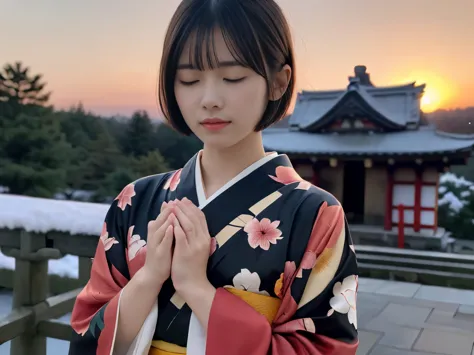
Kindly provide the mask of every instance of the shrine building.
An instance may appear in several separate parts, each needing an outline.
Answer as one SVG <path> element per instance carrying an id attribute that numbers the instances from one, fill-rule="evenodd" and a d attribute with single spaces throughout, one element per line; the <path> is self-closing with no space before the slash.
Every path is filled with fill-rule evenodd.
<path id="1" fill-rule="evenodd" d="M 376 226 L 385 231 L 396 231 L 399 218 L 398 207 L 401 203 L 404 207 L 403 221 L 405 233 L 413 233 L 427 236 L 435 234 L 438 228 L 437 219 L 439 175 L 451 165 L 465 164 L 474 146 L 474 137 L 442 133 L 423 119 L 420 104 L 425 86 L 412 83 L 399 86 L 377 87 L 372 84 L 364 66 L 356 66 L 354 77 L 350 77 L 347 89 L 326 91 L 304 91 L 298 94 L 294 112 L 282 121 L 263 132 L 264 149 L 287 154 L 298 172 L 303 178 L 328 191 L 341 201 L 350 224 Z"/>

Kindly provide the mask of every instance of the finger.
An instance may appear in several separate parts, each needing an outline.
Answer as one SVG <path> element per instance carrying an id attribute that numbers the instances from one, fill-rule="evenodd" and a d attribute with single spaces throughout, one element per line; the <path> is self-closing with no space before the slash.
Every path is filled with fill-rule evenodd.
<path id="1" fill-rule="evenodd" d="M 183 200 L 183 203 L 186 207 L 186 211 L 183 210 L 185 213 L 192 221 L 195 226 L 199 226 L 202 230 L 202 231 L 207 232 L 206 233 L 202 235 L 206 235 L 208 232 L 208 228 L 206 219 L 204 213 L 194 204 L 189 199 L 185 198 Z"/>
<path id="2" fill-rule="evenodd" d="M 186 235 L 179 222 L 177 218 L 174 221 L 173 230 L 174 228 L 174 235 L 177 247 L 181 247 L 188 246 L 188 241 Z"/>
<path id="3" fill-rule="evenodd" d="M 158 229 L 166 220 L 169 216 L 173 209 L 169 207 L 171 206 L 165 202 L 164 202 L 161 209 L 162 211 L 155 220 L 153 220 L 148 223 L 148 231 L 149 235 L 153 235 Z"/>
<path id="4" fill-rule="evenodd" d="M 163 239 L 161 243 L 162 246 L 166 249 L 171 249 L 173 241 L 174 232 L 174 224 L 169 224 L 165 231 Z"/>
<path id="5" fill-rule="evenodd" d="M 164 201 L 161 206 L 160 211 L 161 214 L 164 210 L 168 205 L 169 204 L 165 201 Z"/>
<path id="6" fill-rule="evenodd" d="M 194 223 L 191 220 L 184 212 L 183 209 L 184 208 L 181 204 L 177 204 L 174 208 L 175 209 L 175 213 L 179 223 L 180 227 L 188 238 L 193 238 L 195 227 Z"/>
<path id="7" fill-rule="evenodd" d="M 162 241 L 165 235 L 167 230 L 170 225 L 173 225 L 175 219 L 174 214 L 171 214 L 168 218 L 158 229 L 153 235 L 155 246 L 158 246 Z"/>

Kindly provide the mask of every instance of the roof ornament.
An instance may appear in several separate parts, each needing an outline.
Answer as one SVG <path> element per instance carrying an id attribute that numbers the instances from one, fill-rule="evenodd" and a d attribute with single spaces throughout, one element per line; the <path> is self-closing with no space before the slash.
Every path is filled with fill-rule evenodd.
<path id="1" fill-rule="evenodd" d="M 350 87 L 352 83 L 356 81 L 355 79 L 357 79 L 358 84 L 364 86 L 374 86 L 372 83 L 370 79 L 370 75 L 367 71 L 367 67 L 363 65 L 358 65 L 354 67 L 354 76 L 350 76 L 349 79 L 349 87 Z"/>

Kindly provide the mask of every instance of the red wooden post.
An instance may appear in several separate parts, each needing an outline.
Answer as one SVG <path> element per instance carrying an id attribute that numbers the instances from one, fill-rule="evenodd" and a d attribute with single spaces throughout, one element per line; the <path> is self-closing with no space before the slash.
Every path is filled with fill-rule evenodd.
<path id="1" fill-rule="evenodd" d="M 398 222 L 398 247 L 400 248 L 404 248 L 404 207 L 401 203 L 399 206 L 398 204 L 398 211 L 399 215 Z"/>

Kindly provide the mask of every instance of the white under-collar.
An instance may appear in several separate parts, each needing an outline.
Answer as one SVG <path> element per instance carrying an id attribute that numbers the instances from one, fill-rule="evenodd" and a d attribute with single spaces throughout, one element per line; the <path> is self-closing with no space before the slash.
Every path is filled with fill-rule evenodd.
<path id="1" fill-rule="evenodd" d="M 200 209 L 204 208 L 207 204 L 216 198 L 225 191 L 233 185 L 260 167 L 269 161 L 273 159 L 278 156 L 278 153 L 276 152 L 267 153 L 265 157 L 262 158 L 250 165 L 229 181 L 214 193 L 210 197 L 206 199 L 206 197 L 202 180 L 201 165 L 201 156 L 202 150 L 197 153 L 195 168 L 195 183 L 197 196 Z"/>

